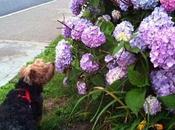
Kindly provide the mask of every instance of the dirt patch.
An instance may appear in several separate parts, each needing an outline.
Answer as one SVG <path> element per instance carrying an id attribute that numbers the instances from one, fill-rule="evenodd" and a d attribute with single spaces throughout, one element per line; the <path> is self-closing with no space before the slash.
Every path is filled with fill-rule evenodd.
<path id="1" fill-rule="evenodd" d="M 46 111 L 46 113 L 51 111 L 56 108 L 65 106 L 68 100 L 68 98 L 64 96 L 65 97 L 53 98 L 45 99 L 44 102 L 44 106 L 43 109 L 45 113 Z"/>

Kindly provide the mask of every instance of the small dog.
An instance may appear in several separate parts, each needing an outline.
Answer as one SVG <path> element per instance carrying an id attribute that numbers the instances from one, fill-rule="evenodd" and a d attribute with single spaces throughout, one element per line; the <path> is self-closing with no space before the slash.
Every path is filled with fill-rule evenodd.
<path id="1" fill-rule="evenodd" d="M 43 98 L 42 95 L 43 85 L 44 85 L 49 81 L 50 81 L 54 74 L 54 64 L 50 63 L 45 63 L 40 59 L 38 59 L 32 64 L 26 67 L 21 69 L 20 74 L 20 79 L 15 88 L 8 93 L 6 98 L 4 102 L 1 104 L 0 109 L 0 130 L 36 130 L 39 123 L 42 117 Z"/>

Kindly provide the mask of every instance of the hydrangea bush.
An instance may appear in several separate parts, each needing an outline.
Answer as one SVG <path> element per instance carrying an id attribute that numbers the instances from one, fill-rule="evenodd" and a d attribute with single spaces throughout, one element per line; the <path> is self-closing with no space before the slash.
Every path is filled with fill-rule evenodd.
<path id="1" fill-rule="evenodd" d="M 174 24 L 175 12 L 175 0 L 90 0 L 71 0 L 70 7 L 73 17 L 64 21 L 62 32 L 65 39 L 59 42 L 56 48 L 56 55 L 55 62 L 57 72 L 66 74 L 63 84 L 68 87 L 73 88 L 78 95 L 80 95 L 80 99 L 75 106 L 74 111 L 78 105 L 82 106 L 79 113 L 83 113 L 87 112 L 86 120 L 95 124 L 91 128 L 93 129 L 137 130 L 152 129 L 161 130 L 171 130 L 175 129 L 175 120 L 174 116 L 175 110 L 175 28 Z M 80 105 L 84 98 L 84 105 Z"/>

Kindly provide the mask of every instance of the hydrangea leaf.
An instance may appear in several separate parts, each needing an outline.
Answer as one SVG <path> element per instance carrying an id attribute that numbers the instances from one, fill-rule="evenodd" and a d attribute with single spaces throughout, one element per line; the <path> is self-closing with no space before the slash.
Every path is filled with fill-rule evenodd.
<path id="1" fill-rule="evenodd" d="M 138 87 L 143 87 L 147 85 L 147 80 L 144 75 L 145 74 L 140 73 L 136 70 L 135 70 L 131 67 L 129 67 L 128 70 L 128 77 L 131 84 Z"/>
<path id="2" fill-rule="evenodd" d="M 160 99 L 165 106 L 169 108 L 174 109 L 175 107 L 175 95 L 168 95 L 170 96 L 166 96 L 160 97 Z"/>
<path id="3" fill-rule="evenodd" d="M 137 115 L 139 111 L 143 106 L 145 97 L 146 91 L 145 89 L 133 89 L 129 91 L 128 91 L 125 98 L 125 102 L 130 109 Z"/>

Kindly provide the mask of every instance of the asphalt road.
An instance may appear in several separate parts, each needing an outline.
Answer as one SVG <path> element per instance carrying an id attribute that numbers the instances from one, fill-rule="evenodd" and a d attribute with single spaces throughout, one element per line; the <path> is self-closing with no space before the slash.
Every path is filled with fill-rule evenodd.
<path id="1" fill-rule="evenodd" d="M 60 34 L 60 30 L 56 28 L 61 26 L 57 21 L 57 19 L 62 20 L 63 18 L 63 13 L 65 17 L 69 17 L 70 13 L 68 9 L 68 4 L 70 0 L 54 0 L 54 1 L 34 7 L 18 12 L 5 16 L 0 17 L 0 72 L 0 86 L 4 85 L 10 80 L 19 72 L 20 68 L 35 57 L 44 50 L 45 46 L 47 45 L 53 40 Z"/>

